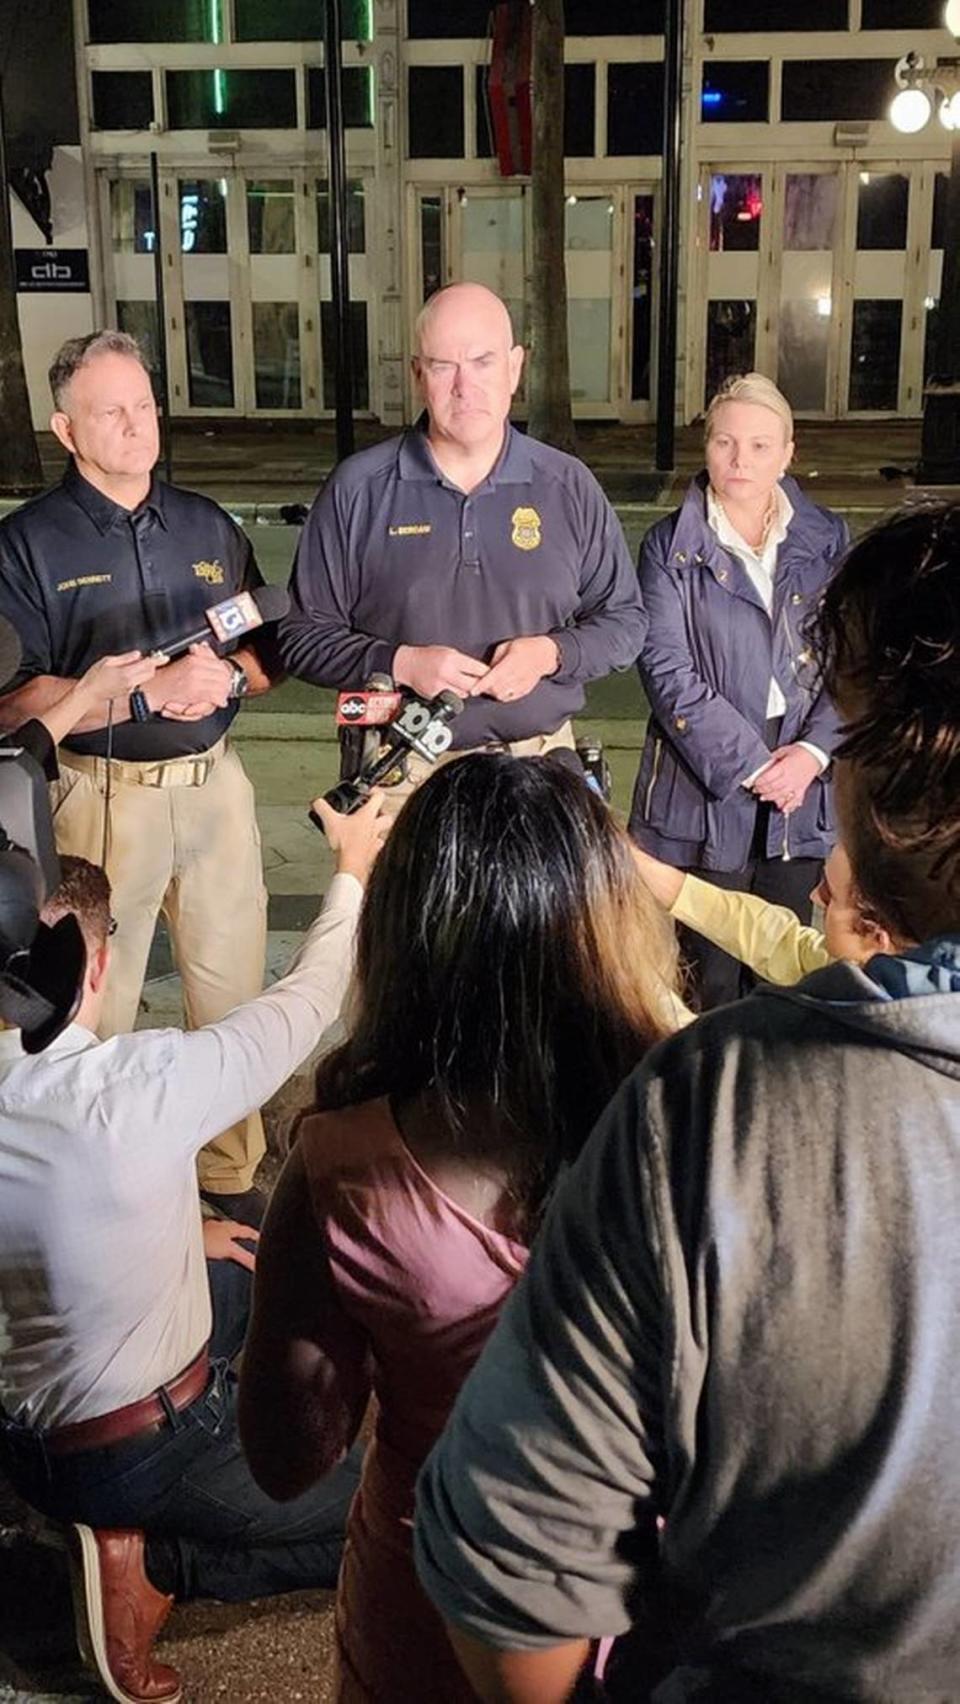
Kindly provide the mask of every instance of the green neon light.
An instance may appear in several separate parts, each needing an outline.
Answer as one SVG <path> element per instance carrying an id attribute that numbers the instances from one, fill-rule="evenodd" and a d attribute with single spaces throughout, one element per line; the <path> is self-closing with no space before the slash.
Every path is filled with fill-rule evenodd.
<path id="1" fill-rule="evenodd" d="M 362 39 L 369 41 L 373 41 L 374 29 L 373 0 L 365 0 L 364 11 L 364 34 Z"/>
<path id="2" fill-rule="evenodd" d="M 222 69 L 215 69 L 213 73 L 213 100 L 214 110 L 217 115 L 223 115 L 226 109 L 226 97 L 225 74 Z M 220 0 L 209 0 L 210 41 L 215 44 L 219 44 L 222 38 L 220 16 Z"/>

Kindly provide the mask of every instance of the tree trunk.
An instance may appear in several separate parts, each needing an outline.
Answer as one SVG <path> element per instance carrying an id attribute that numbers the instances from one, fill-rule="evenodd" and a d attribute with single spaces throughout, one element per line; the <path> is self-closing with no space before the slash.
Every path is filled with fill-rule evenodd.
<path id="1" fill-rule="evenodd" d="M 42 489 L 43 477 L 38 448 L 33 430 L 23 360 L 17 304 L 12 232 L 3 130 L 3 106 L 0 94 L 0 492 L 13 495 L 28 494 Z"/>
<path id="2" fill-rule="evenodd" d="M 576 448 L 570 394 L 564 234 L 565 214 L 564 145 L 564 0 L 532 0 L 532 276 L 529 303 L 528 430 L 532 436 L 569 452 Z"/>

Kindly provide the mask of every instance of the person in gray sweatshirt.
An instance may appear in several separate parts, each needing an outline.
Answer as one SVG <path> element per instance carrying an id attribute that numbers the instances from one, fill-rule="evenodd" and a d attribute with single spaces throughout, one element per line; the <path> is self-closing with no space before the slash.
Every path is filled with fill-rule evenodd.
<path id="1" fill-rule="evenodd" d="M 792 987 L 762 988 L 662 1043 L 623 1086 L 558 1192 L 527 1270 L 420 1479 L 417 1564 L 480 1700 L 548 1704 L 587 1693 L 636 1704 L 826 1704 L 827 1700 L 939 1704 L 960 1699 L 960 940 L 960 505 L 928 505 L 896 517 L 859 542 L 827 591 L 816 634 L 826 682 L 846 724 L 837 767 L 838 810 L 858 889 L 891 936 L 892 948 L 859 965 L 837 961 Z M 616 1639 L 600 1682 L 595 1646 L 611 1635 Z"/>

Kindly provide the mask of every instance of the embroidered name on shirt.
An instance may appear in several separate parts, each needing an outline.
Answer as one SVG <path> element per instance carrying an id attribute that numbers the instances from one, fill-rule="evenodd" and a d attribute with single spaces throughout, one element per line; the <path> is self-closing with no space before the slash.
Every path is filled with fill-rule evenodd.
<path id="1" fill-rule="evenodd" d="M 388 532 L 390 537 L 416 537 L 430 535 L 432 531 L 432 523 L 416 523 L 389 527 Z"/>
<path id="2" fill-rule="evenodd" d="M 61 592 L 77 589 L 86 586 L 112 583 L 112 575 L 108 573 L 92 574 L 66 579 L 57 583 L 56 591 Z"/>
<path id="3" fill-rule="evenodd" d="M 541 517 L 533 507 L 519 507 L 512 513 L 512 544 L 521 550 L 530 551 L 536 549 L 541 543 Z"/>
<path id="4" fill-rule="evenodd" d="M 223 585 L 225 574 L 224 569 L 217 559 L 213 561 L 200 561 L 192 564 L 193 571 L 196 577 L 212 585 Z"/>

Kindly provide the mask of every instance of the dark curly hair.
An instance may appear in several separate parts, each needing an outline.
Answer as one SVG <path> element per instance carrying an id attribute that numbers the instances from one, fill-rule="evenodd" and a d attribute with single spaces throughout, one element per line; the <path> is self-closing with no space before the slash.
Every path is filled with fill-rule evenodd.
<path id="1" fill-rule="evenodd" d="M 853 776 L 848 781 L 845 833 L 860 888 L 902 938 L 922 939 L 937 915 L 940 928 L 956 925 L 960 911 L 960 502 L 926 502 L 911 506 L 875 527 L 855 544 L 825 592 L 811 635 L 825 686 L 843 717 L 843 739 L 834 756 L 848 760 Z M 941 911 L 945 900 L 955 913 L 945 920 Z"/>

